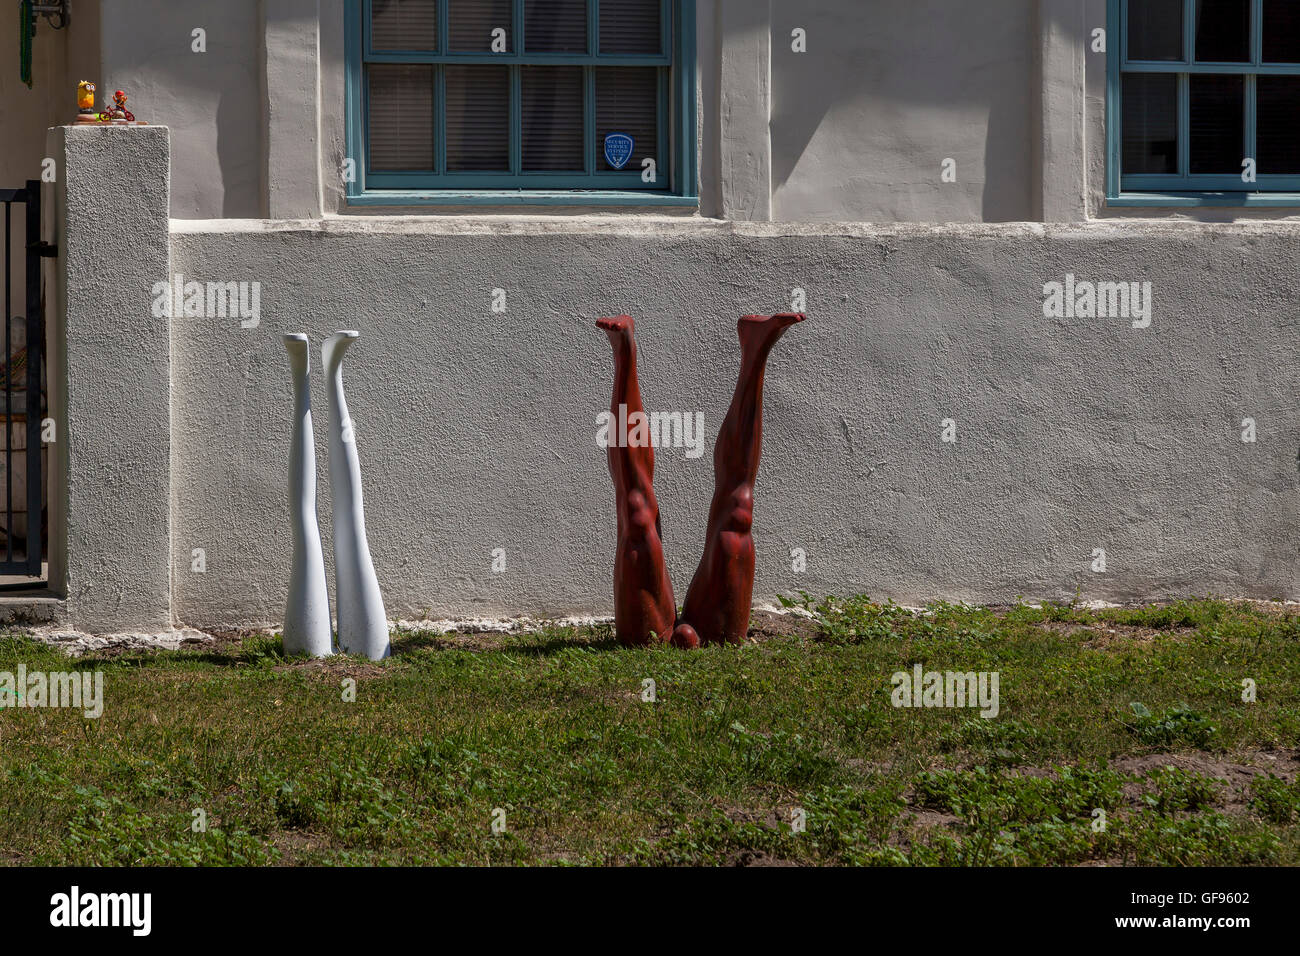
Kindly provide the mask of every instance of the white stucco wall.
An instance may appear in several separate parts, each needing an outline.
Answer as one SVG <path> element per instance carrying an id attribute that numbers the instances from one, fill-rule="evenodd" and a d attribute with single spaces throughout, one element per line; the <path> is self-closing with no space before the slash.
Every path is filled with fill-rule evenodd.
<path id="1" fill-rule="evenodd" d="M 1295 279 L 1280 265 L 1300 253 L 1300 234 L 1289 226 L 829 227 L 598 218 L 507 223 L 468 219 L 180 224 L 171 241 L 173 268 L 195 278 L 261 280 L 262 325 L 250 331 L 227 319 L 174 321 L 173 515 L 176 615 L 187 623 L 276 619 L 283 601 L 289 554 L 284 491 L 290 393 L 280 333 L 307 330 L 314 344 L 340 326 L 362 331 L 344 374 L 359 441 L 372 551 L 390 613 L 401 616 L 609 612 L 615 531 L 613 495 L 594 419 L 609 403 L 611 360 L 594 318 L 625 311 L 637 317 L 642 389 L 649 409 L 703 412 L 708 443 L 701 459 L 668 449 L 657 456 L 656 480 L 673 579 L 684 588 L 698 559 L 712 480 L 710 451 L 736 375 L 735 319 L 742 312 L 786 309 L 791 287 L 807 289 L 810 320 L 790 332 L 773 353 L 766 384 L 763 461 L 756 494 L 757 600 L 783 593 L 864 593 L 901 600 L 1134 599 L 1210 594 L 1298 597 L 1295 386 Z M 1128 319 L 1044 319 L 1042 283 L 1066 276 L 1151 280 L 1156 302 L 1150 329 L 1134 329 Z M 192 548 L 207 548 L 208 573 L 187 573 Z M 807 550 L 808 572 L 792 573 L 789 550 Z M 491 289 L 507 290 L 508 312 L 491 312 Z M 1241 442 L 1244 417 L 1256 419 L 1259 441 Z M 490 570 L 495 547 L 507 549 L 507 573 Z M 957 444 L 941 442 L 944 418 L 956 422 Z M 1106 574 L 1091 571 L 1095 548 L 1107 551 Z M 329 493 L 321 494 L 322 531 L 328 536 Z"/>
<path id="2" fill-rule="evenodd" d="M 802 0 L 774 0 L 772 7 L 772 214 L 779 221 L 1016 221 L 1030 219 L 1033 176 L 1030 132 L 1036 77 L 1033 70 L 1035 0 L 985 0 L 979 3 L 955 3 L 950 0 L 877 0 L 871 3 L 809 3 Z M 808 53 L 792 53 L 792 32 L 797 27 L 807 32 Z M 956 183 L 941 182 L 941 165 L 947 157 L 956 161 Z"/>
<path id="3" fill-rule="evenodd" d="M 171 622 L 172 364 L 168 325 L 152 314 L 152 284 L 169 273 L 168 196 L 168 130 L 164 127 L 74 127 L 52 129 L 46 147 L 63 172 L 52 191 L 59 247 L 51 310 L 56 319 L 47 324 L 49 413 L 56 427 L 49 454 L 52 487 L 49 529 L 50 589 L 65 595 L 69 624 L 90 631 L 164 628 Z"/>
<path id="4" fill-rule="evenodd" d="M 701 128 L 715 130 L 716 179 L 703 216 L 455 213 L 336 215 L 339 111 L 284 111 L 278 90 L 318 83 L 325 104 L 340 91 L 341 23 L 320 18 L 318 68 L 299 26 L 312 4 L 295 2 L 257 28 L 267 92 L 256 121 L 237 109 L 227 124 L 194 123 L 172 139 L 226 147 L 253 128 L 261 160 L 209 166 L 219 179 L 197 177 L 190 153 L 167 155 L 166 129 L 55 131 L 48 148 L 60 156 L 61 282 L 51 373 L 64 442 L 56 453 L 51 572 L 84 622 L 151 627 L 161 617 L 193 625 L 277 620 L 289 561 L 283 495 L 289 382 L 279 335 L 360 329 L 345 378 L 358 429 L 373 553 L 393 615 L 608 611 L 613 504 L 593 419 L 608 403 L 609 348 L 592 326 L 596 316 L 626 311 L 638 317 L 647 405 L 703 412 L 711 441 L 732 387 L 736 315 L 789 309 L 791 288 L 807 289 L 810 319 L 777 348 L 768 379 L 765 456 L 757 499 L 758 598 L 801 589 L 913 600 L 1132 599 L 1208 593 L 1297 598 L 1295 479 L 1295 279 L 1287 267 L 1300 251 L 1295 223 L 1072 222 L 1097 207 L 1099 63 L 1078 51 L 1096 1 L 1039 0 L 1023 62 L 988 64 L 988 94 L 1025 72 L 1044 81 L 1023 98 L 1019 155 L 969 113 L 950 118 L 971 156 L 1026 172 L 1023 188 L 959 180 L 951 193 L 916 186 L 900 215 L 997 218 L 1013 208 L 1066 225 L 786 222 L 836 217 L 807 179 L 805 164 L 823 165 L 828 190 L 842 188 L 833 142 L 900 163 L 898 142 L 872 143 L 858 128 L 870 98 L 847 110 L 833 97 L 806 143 L 764 130 L 786 74 L 772 38 L 786 31 L 738 9 L 715 8 L 716 74 L 717 103 L 701 105 Z M 668 453 L 660 456 L 659 487 L 672 574 L 683 585 L 698 558 L 711 476 L 708 460 Z M 1042 285 L 1066 277 L 1153 283 L 1153 325 L 1137 330 L 1125 319 L 1044 319 Z M 260 282 L 261 322 L 150 316 L 148 286 L 176 271 L 198 280 Z M 773 97 L 743 95 L 728 79 L 759 69 L 766 55 Z M 904 124 L 918 157 L 942 141 L 943 123 Z M 869 183 L 841 195 L 854 218 L 873 217 L 878 195 Z M 215 217 L 229 204 L 267 207 L 275 218 Z M 105 286 L 101 270 L 127 251 L 129 271 Z M 118 359 L 126 354 L 144 370 L 121 389 Z M 491 573 L 491 548 L 507 548 L 510 572 Z M 167 173 L 184 179 L 185 206 L 167 195 Z M 807 573 L 787 571 L 792 547 L 808 551 Z M 956 445 L 939 441 L 944 418 L 958 423 Z M 490 311 L 492 289 L 507 290 L 508 312 Z M 1258 442 L 1241 442 L 1243 418 L 1257 422 Z M 1107 550 L 1107 573 L 1091 572 L 1095 548 Z M 104 41 L 129 63 L 133 40 Z M 208 554 L 206 573 L 190 571 L 194 548 Z M 316 133 L 320 150 L 290 148 Z"/>
<path id="5" fill-rule="evenodd" d="M 1105 25 L 1105 0 L 872 0 L 696 0 L 700 215 L 742 220 L 916 222 L 1079 221 L 1088 217 L 1223 220 L 1292 218 L 1286 209 L 1107 209 L 1103 201 L 1105 54 L 1091 52 L 1091 31 Z M 0 78 L 12 139 L 0 148 L 0 169 L 24 177 L 39 157 L 44 127 L 69 117 L 75 83 L 84 72 L 104 89 L 127 88 L 139 116 L 174 130 L 173 215 L 178 218 L 295 218 L 328 215 L 461 215 L 467 210 L 432 207 L 348 208 L 338 173 L 343 156 L 343 0 L 234 0 L 216 5 L 193 0 L 106 0 L 75 7 L 72 29 L 57 34 L 44 26 L 37 38 L 38 90 L 14 89 L 11 77 Z M 206 30 L 208 53 L 192 53 L 192 30 Z M 806 30 L 808 52 L 791 51 L 791 30 Z M 957 182 L 941 181 L 944 159 L 956 161 Z M 518 207 L 476 212 L 521 215 Z"/>
<path id="6" fill-rule="evenodd" d="M 258 217 L 264 213 L 262 172 L 265 143 L 261 88 L 262 33 L 259 0 L 224 0 L 220 3 L 101 0 L 102 92 L 123 88 L 130 97 L 129 105 L 140 119 L 171 128 L 173 139 L 173 183 L 171 211 L 178 218 Z M 205 30 L 207 53 L 193 52 L 193 30 Z M 315 107 L 311 101 L 302 101 L 298 108 L 311 112 Z"/>

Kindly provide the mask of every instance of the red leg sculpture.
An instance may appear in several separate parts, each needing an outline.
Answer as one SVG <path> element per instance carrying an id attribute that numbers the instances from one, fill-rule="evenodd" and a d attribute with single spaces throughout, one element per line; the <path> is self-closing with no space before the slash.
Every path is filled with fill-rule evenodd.
<path id="1" fill-rule="evenodd" d="M 762 389 L 768 352 L 788 327 L 806 318 L 803 314 L 786 313 L 769 316 L 748 315 L 737 323 L 741 350 L 740 371 L 732 402 L 716 441 L 714 455 L 715 488 L 709 514 L 704 552 L 688 591 L 681 617 L 673 632 L 672 644 L 683 647 L 695 647 L 702 643 L 742 642 L 748 630 L 755 565 L 755 551 L 752 535 L 753 493 L 760 460 L 762 429 Z"/>
<path id="2" fill-rule="evenodd" d="M 620 420 L 620 405 L 626 406 L 623 420 L 632 420 L 635 413 L 645 414 L 637 378 L 636 349 L 633 318 L 625 316 L 598 319 L 597 326 L 605 331 L 613 347 L 615 375 L 611 412 L 613 421 L 607 454 L 609 468 L 615 487 L 617 514 L 617 545 L 614 576 L 616 633 L 623 645 L 640 646 L 667 641 L 674 629 L 675 609 L 672 589 L 663 554 L 658 506 L 653 487 L 654 450 L 648 440 L 642 447 L 620 447 L 617 424 Z"/>

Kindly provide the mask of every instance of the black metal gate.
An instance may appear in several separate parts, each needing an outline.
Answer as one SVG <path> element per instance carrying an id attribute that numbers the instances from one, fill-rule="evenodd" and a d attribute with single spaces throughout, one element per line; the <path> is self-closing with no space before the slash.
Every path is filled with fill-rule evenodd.
<path id="1" fill-rule="evenodd" d="M 0 399 L 0 415 L 3 419 L 3 480 L 0 485 L 0 575 L 41 576 L 47 531 L 45 499 L 45 445 L 42 434 L 46 410 L 44 387 L 44 342 L 42 258 L 55 255 L 55 247 L 41 240 L 40 181 L 29 180 L 22 189 L 0 189 L 0 199 L 4 204 L 4 351 L 0 368 L 3 379 L 3 395 Z M 25 205 L 25 302 L 20 313 L 16 295 L 12 241 L 16 223 L 13 206 Z M 22 343 L 14 341 L 21 332 Z"/>

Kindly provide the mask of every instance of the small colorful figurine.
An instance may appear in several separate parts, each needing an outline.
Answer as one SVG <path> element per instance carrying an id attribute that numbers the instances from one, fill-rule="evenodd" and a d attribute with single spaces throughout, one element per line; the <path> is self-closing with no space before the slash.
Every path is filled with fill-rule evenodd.
<path id="1" fill-rule="evenodd" d="M 132 112 L 126 108 L 128 98 L 126 93 L 119 89 L 114 92 L 112 105 L 102 110 L 95 110 L 95 101 L 96 85 L 89 81 L 81 81 L 78 86 L 77 99 L 79 110 L 75 123 L 80 124 L 147 125 L 144 121 L 138 121 Z"/>
<path id="2" fill-rule="evenodd" d="M 133 113 L 126 109 L 127 95 L 120 89 L 114 92 L 114 107 L 108 112 L 107 117 L 110 121 L 118 123 L 132 123 L 136 121 Z"/>
<path id="3" fill-rule="evenodd" d="M 81 81 L 78 86 L 77 99 L 79 110 L 75 123 L 82 124 L 99 122 L 99 117 L 94 108 L 94 104 L 96 87 L 91 81 Z"/>

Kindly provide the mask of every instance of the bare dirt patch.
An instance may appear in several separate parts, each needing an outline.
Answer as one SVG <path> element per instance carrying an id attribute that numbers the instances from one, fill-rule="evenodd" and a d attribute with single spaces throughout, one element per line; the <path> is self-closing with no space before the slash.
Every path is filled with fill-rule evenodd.
<path id="1" fill-rule="evenodd" d="M 923 829 L 929 829 L 939 827 L 949 827 L 957 825 L 962 822 L 961 818 L 950 813 L 927 808 L 908 807 L 914 826 Z"/>
<path id="2" fill-rule="evenodd" d="M 1300 750 L 1279 750 L 1275 751 L 1250 751 L 1224 757 L 1198 752 L 1175 754 L 1151 754 L 1120 758 L 1111 763 L 1111 768 L 1124 772 L 1146 774 L 1167 766 L 1232 781 L 1237 780 L 1248 782 L 1256 776 L 1270 772 L 1291 782 L 1300 770 Z"/>
<path id="3" fill-rule="evenodd" d="M 748 641 L 758 643 L 778 638 L 793 637 L 810 640 L 816 638 L 819 632 L 819 625 L 816 619 L 801 614 L 791 613 L 779 613 L 764 609 L 756 609 L 751 612 L 750 624 L 747 634 Z"/>
<path id="4" fill-rule="evenodd" d="M 798 862 L 771 856 L 762 851 L 744 849 L 735 852 L 725 861 L 724 865 L 730 867 L 794 867 L 801 866 Z"/>
<path id="5" fill-rule="evenodd" d="M 1040 629 L 1066 637 L 1079 640 L 1082 647 L 1095 650 L 1131 648 L 1136 645 L 1151 645 L 1159 636 L 1186 637 L 1197 633 L 1196 628 L 1155 628 L 1111 623 L 1085 624 L 1049 621 L 1037 625 Z"/>
<path id="6" fill-rule="evenodd" d="M 331 847 L 331 841 L 324 837 L 307 831 L 291 830 L 281 830 L 272 835 L 267 843 L 280 851 L 281 856 L 278 865 L 283 866 L 295 865 L 301 858 L 313 852 Z"/>
<path id="7" fill-rule="evenodd" d="M 1112 768 L 1121 772 L 1146 776 L 1163 768 L 1170 767 L 1223 781 L 1216 804 L 1231 814 L 1243 814 L 1249 812 L 1250 786 L 1256 777 L 1271 774 L 1293 783 L 1300 769 L 1300 751 L 1253 751 L 1226 758 L 1204 753 L 1154 754 L 1122 758 L 1113 762 Z M 1124 787 L 1125 796 L 1132 803 L 1137 803 L 1151 788 L 1143 782 L 1133 782 Z"/>
<path id="8" fill-rule="evenodd" d="M 180 641 L 179 649 L 188 650 L 200 650 L 219 654 L 236 652 L 248 638 L 268 636 L 271 632 L 261 628 L 221 628 L 207 631 L 208 640 L 192 637 Z"/>
<path id="9" fill-rule="evenodd" d="M 379 676 L 385 672 L 385 667 L 380 663 L 349 656 L 335 655 L 325 658 L 295 658 L 273 668 L 277 671 L 336 677 L 340 676 L 358 678 Z"/>
<path id="10" fill-rule="evenodd" d="M 423 650 L 445 651 L 450 650 L 462 650 L 476 652 L 490 652 L 499 651 L 507 647 L 504 632 L 483 631 L 479 632 L 455 632 L 439 633 L 431 631 L 395 634 L 393 641 L 394 655 Z"/>

